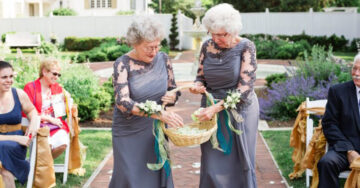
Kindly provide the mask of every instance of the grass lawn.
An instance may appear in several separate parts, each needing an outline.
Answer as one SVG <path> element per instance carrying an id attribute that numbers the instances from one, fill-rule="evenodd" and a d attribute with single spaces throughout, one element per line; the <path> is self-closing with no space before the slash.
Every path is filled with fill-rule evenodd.
<path id="1" fill-rule="evenodd" d="M 355 52 L 333 52 L 334 55 L 345 60 L 346 61 L 350 61 L 351 63 L 354 59 L 354 58 L 357 53 Z"/>
<path id="2" fill-rule="evenodd" d="M 82 187 L 86 182 L 93 172 L 109 152 L 112 146 L 111 135 L 111 131 L 103 131 L 87 130 L 83 130 L 80 134 L 80 139 L 83 144 L 88 147 L 86 154 L 86 160 L 83 166 L 86 170 L 86 174 L 82 177 L 69 174 L 67 182 L 65 185 L 62 184 L 63 174 L 56 173 L 56 187 Z M 55 163 L 63 163 L 64 159 L 63 155 L 55 160 Z M 21 186 L 18 182 L 15 187 L 27 187 L 25 186 Z"/>
<path id="3" fill-rule="evenodd" d="M 293 170 L 293 163 L 291 159 L 291 157 L 293 150 L 289 145 L 291 131 L 287 130 L 288 131 L 262 131 L 261 134 L 262 134 L 270 149 L 272 154 L 274 157 L 282 173 L 288 183 L 290 187 L 297 188 L 305 188 L 306 186 L 305 177 L 305 173 L 304 173 L 302 178 L 297 179 L 293 180 L 290 180 L 288 176 Z M 340 187 L 343 187 L 345 183 L 345 179 L 340 179 Z"/>

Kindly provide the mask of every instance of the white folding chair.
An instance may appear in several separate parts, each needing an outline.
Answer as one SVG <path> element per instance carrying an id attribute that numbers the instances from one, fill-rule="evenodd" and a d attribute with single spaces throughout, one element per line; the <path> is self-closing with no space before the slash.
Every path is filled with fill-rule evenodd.
<path id="1" fill-rule="evenodd" d="M 315 114 L 316 112 L 309 110 L 307 110 L 306 129 L 306 147 L 309 144 L 313 135 L 313 129 L 314 131 L 313 125 L 313 121 L 310 117 L 310 114 Z M 306 98 L 306 108 L 308 109 L 310 108 L 321 107 L 325 108 L 326 106 L 327 100 L 320 100 L 310 101 L 309 98 Z M 312 176 L 312 170 L 310 169 L 306 169 L 306 187 L 309 187 L 310 185 L 310 176 Z M 340 173 L 339 177 L 342 178 L 347 178 L 350 172 L 351 171 L 345 171 L 341 173 Z M 328 149 L 328 143 L 326 143 L 326 153 Z"/>
<path id="2" fill-rule="evenodd" d="M 25 187 L 30 188 L 31 188 L 33 184 L 34 178 L 35 163 L 36 159 L 36 154 L 37 140 L 36 136 L 34 137 L 33 138 L 29 148 L 30 153 L 29 158 L 30 166 L 30 170 L 28 175 L 27 186 Z M 29 122 L 28 119 L 24 118 L 22 118 L 22 120 L 21 125 L 25 127 L 29 126 Z M 37 127 L 41 126 L 40 125 L 40 120 L 39 118 L 35 121 L 37 121 Z"/>
<path id="3" fill-rule="evenodd" d="M 63 173 L 63 183 L 64 185 L 67 181 L 68 173 L 68 169 L 70 150 L 70 133 L 68 138 L 69 140 L 69 145 L 66 147 L 64 159 L 64 163 L 60 164 L 54 164 L 54 169 L 55 173 Z M 33 166 L 35 167 L 36 149 L 36 144 L 32 144 L 31 154 L 30 163 L 34 162 Z M 30 168 L 32 169 L 32 173 L 33 174 L 29 173 L 29 178 L 31 174 L 32 176 L 28 181 L 28 185 L 31 187 L 33 180 L 34 172 L 34 168 Z M 70 131 L 71 133 L 72 131 L 72 118 L 70 117 L 68 117 L 68 124 Z M 69 98 L 68 105 L 69 109 L 71 110 L 73 103 L 73 99 L 71 98 Z M 27 119 L 23 117 L 22 121 L 22 125 L 27 126 L 29 123 Z M 29 181 L 31 178 L 31 183 L 30 185 Z M 36 143 L 36 140 L 33 140 L 34 143 Z M 40 121 L 39 119 L 39 123 L 40 125 Z M 31 156 L 35 155 L 34 156 L 34 157 Z"/>
<path id="4" fill-rule="evenodd" d="M 56 173 L 63 173 L 63 183 L 64 185 L 67 181 L 68 173 L 69 155 L 70 155 L 70 141 L 71 135 L 69 134 L 68 140 L 69 138 L 69 144 L 66 148 L 65 152 L 64 163 L 62 164 L 54 164 L 54 169 Z M 73 128 L 72 127 L 72 118 L 67 116 L 68 120 L 67 122 L 71 133 Z M 69 98 L 70 99 L 68 102 L 68 109 L 71 111 L 73 104 L 73 100 L 70 96 Z"/>

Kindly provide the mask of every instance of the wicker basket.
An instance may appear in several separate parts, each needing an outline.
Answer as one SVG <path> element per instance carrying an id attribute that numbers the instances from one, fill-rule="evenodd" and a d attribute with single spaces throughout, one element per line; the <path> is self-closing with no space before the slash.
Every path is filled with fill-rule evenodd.
<path id="1" fill-rule="evenodd" d="M 197 134 L 191 135 L 178 134 L 175 128 L 166 128 L 164 122 L 161 122 L 161 126 L 164 132 L 173 143 L 177 146 L 187 146 L 198 145 L 203 143 L 209 140 L 212 135 L 217 129 L 217 123 L 216 114 L 210 121 L 194 122 L 183 125 L 185 126 L 196 127 L 199 129 L 205 129 L 208 131 Z M 189 89 L 193 86 L 182 86 L 170 91 L 172 93 L 185 89 Z M 206 95 L 209 99 L 209 93 L 205 92 Z M 214 102 L 211 100 L 210 100 L 213 106 Z"/>

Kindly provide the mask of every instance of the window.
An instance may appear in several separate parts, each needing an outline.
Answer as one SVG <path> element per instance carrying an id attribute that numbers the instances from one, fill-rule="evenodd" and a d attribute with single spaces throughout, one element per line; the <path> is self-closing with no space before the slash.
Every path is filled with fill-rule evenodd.
<path id="1" fill-rule="evenodd" d="M 111 8 L 112 6 L 111 0 L 90 0 L 90 8 Z"/>
<path id="2" fill-rule="evenodd" d="M 131 10 L 135 10 L 136 8 L 136 0 L 131 0 L 130 2 L 130 6 Z"/>

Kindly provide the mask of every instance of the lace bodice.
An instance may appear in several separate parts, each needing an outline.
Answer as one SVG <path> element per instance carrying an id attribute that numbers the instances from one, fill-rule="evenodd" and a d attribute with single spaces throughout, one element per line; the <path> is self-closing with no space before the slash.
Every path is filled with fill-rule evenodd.
<path id="1" fill-rule="evenodd" d="M 118 109 L 126 116 L 130 116 L 134 105 L 140 101 L 136 101 L 130 97 L 131 95 L 129 87 L 129 78 L 135 76 L 144 75 L 148 73 L 154 68 L 155 63 L 159 63 L 166 67 L 167 73 L 167 90 L 170 90 L 176 88 L 176 82 L 175 84 L 173 69 L 169 58 L 164 52 L 159 52 L 151 63 L 147 63 L 133 59 L 127 55 L 125 55 L 117 59 L 114 65 L 113 84 L 115 92 L 115 103 Z M 155 73 L 156 75 L 156 71 L 151 74 Z"/>
<path id="2" fill-rule="evenodd" d="M 240 63 L 239 70 L 233 72 L 237 73 L 236 78 L 231 78 L 237 82 L 237 88 L 242 94 L 242 98 L 244 102 L 247 102 L 249 94 L 253 91 L 254 83 L 256 79 L 256 74 L 255 72 L 257 68 L 256 57 L 256 51 L 254 43 L 247 39 L 242 38 L 240 42 L 234 47 L 229 49 L 223 49 L 217 46 L 215 42 L 211 39 L 205 42 L 202 47 L 200 54 L 199 63 L 199 67 L 197 73 L 196 81 L 201 82 L 204 86 L 209 87 L 209 84 L 204 73 L 204 67 L 207 63 L 211 63 L 213 65 L 221 65 L 228 61 L 233 61 L 239 59 Z M 222 74 L 224 79 L 231 79 L 228 77 L 233 77 L 233 74 L 226 72 Z M 241 57 L 237 59 L 232 56 L 239 56 Z M 234 66 L 227 70 L 231 70 L 231 68 L 235 68 L 238 66 Z M 234 65 L 236 65 L 236 61 Z"/>

